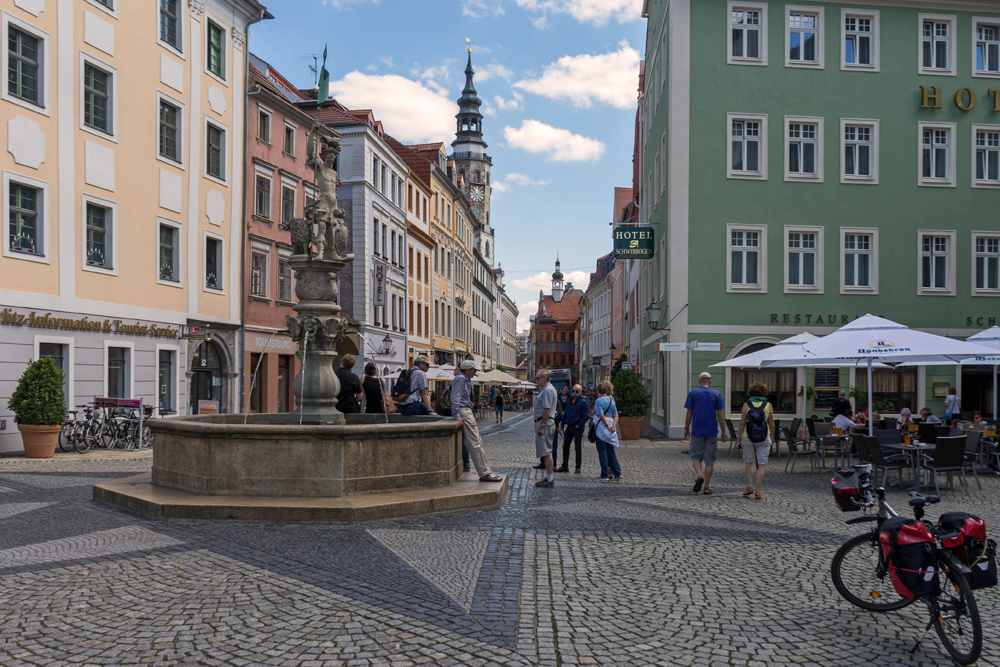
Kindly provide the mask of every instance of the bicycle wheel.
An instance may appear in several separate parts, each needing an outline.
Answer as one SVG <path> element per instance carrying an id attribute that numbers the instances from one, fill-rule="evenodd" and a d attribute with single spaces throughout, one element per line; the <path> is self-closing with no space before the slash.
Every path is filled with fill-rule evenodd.
<path id="1" fill-rule="evenodd" d="M 136 448 L 141 450 L 149 448 L 153 442 L 153 436 L 151 428 L 147 425 L 143 425 L 142 430 L 142 435 L 141 440 L 138 440 L 136 444 Z"/>
<path id="2" fill-rule="evenodd" d="M 879 576 L 878 571 L 881 560 L 881 549 L 874 534 L 868 533 L 852 538 L 839 548 L 831 562 L 831 576 L 836 590 L 849 602 L 865 610 L 882 612 L 900 609 L 914 602 L 899 595 L 895 590 L 888 575 Z"/>
<path id="3" fill-rule="evenodd" d="M 67 422 L 63 424 L 58 437 L 58 443 L 60 450 L 67 453 L 73 451 L 73 436 L 74 424 L 71 422 Z"/>
<path id="4" fill-rule="evenodd" d="M 932 599 L 931 612 L 934 626 L 937 633 L 948 652 L 956 662 L 962 665 L 968 665 L 977 661 L 982 651 L 982 630 L 977 605 L 968 581 L 961 574 L 940 572 L 939 576 L 942 591 L 940 596 Z"/>
<path id="5" fill-rule="evenodd" d="M 86 435 L 86 426 L 81 423 L 76 426 L 73 433 L 73 443 L 75 450 L 79 453 L 84 453 L 90 450 L 90 441 Z"/>

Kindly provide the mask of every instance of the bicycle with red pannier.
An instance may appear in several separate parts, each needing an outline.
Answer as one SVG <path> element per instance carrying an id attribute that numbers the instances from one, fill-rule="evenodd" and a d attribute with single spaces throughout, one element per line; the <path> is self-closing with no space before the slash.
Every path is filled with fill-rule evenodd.
<path id="1" fill-rule="evenodd" d="M 872 465 L 854 465 L 852 470 L 837 470 L 831 482 L 836 503 L 844 512 L 863 512 L 862 516 L 847 520 L 848 524 L 869 523 L 872 530 L 847 541 L 836 553 L 830 566 L 833 583 L 840 594 L 851 603 L 866 610 L 880 612 L 896 610 L 918 601 L 927 607 L 931 619 L 909 653 L 915 653 L 932 626 L 950 655 L 958 664 L 969 665 L 978 659 L 982 650 L 982 628 L 973 590 L 997 585 L 996 543 L 986 537 L 985 522 L 973 515 L 961 512 L 944 513 L 935 524 L 924 519 L 924 505 L 940 502 L 939 497 L 910 492 L 909 506 L 913 507 L 915 519 L 900 517 L 885 500 L 885 489 L 871 485 Z"/>

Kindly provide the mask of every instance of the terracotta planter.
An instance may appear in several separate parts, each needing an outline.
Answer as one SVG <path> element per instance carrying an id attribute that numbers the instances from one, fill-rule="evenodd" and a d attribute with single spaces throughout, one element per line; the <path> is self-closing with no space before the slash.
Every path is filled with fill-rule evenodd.
<path id="1" fill-rule="evenodd" d="M 620 440 L 636 440 L 640 438 L 644 417 L 629 417 L 619 416 L 618 429 Z"/>
<path id="2" fill-rule="evenodd" d="M 58 437 L 63 425 L 50 426 L 46 425 L 23 425 L 19 424 L 18 429 L 21 435 L 26 458 L 52 458 L 58 443 Z"/>

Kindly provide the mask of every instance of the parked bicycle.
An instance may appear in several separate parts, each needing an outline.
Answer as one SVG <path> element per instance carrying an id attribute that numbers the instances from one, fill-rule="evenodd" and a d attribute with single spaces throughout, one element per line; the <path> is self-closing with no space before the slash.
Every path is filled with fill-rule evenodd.
<path id="1" fill-rule="evenodd" d="M 92 440 L 87 437 L 88 423 L 92 420 L 93 408 L 90 404 L 76 407 L 85 410 L 85 419 L 78 419 L 79 410 L 72 410 L 67 412 L 73 416 L 65 422 L 59 435 L 58 442 L 60 449 L 65 452 L 75 451 L 79 453 L 84 453 L 90 449 Z"/>
<path id="2" fill-rule="evenodd" d="M 844 511 L 863 511 L 864 515 L 848 520 L 848 524 L 869 523 L 872 530 L 849 540 L 836 552 L 831 565 L 831 575 L 837 591 L 852 604 L 869 611 L 882 612 L 899 609 L 918 601 L 927 607 L 930 619 L 910 652 L 914 654 L 932 627 L 955 662 L 964 665 L 975 663 L 982 651 L 982 628 L 973 589 L 997 585 L 996 544 L 985 537 L 985 523 L 972 515 L 956 512 L 942 515 L 937 525 L 923 519 L 925 505 L 940 502 L 939 497 L 910 492 L 909 506 L 913 507 L 915 520 L 900 517 L 885 500 L 885 489 L 871 485 L 872 465 L 853 465 L 853 471 L 840 470 L 832 481 L 838 506 Z"/>

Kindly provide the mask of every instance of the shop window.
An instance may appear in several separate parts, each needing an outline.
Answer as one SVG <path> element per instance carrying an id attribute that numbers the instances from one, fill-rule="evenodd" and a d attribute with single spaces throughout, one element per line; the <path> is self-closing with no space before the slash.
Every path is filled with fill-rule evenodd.
<path id="1" fill-rule="evenodd" d="M 796 385 L 796 370 L 765 370 L 733 368 L 731 372 L 730 410 L 733 414 L 741 412 L 744 404 L 749 397 L 749 389 L 754 383 L 761 382 L 768 388 L 767 400 L 771 404 L 774 414 L 796 414 L 798 410 L 797 406 Z M 752 345 L 740 353 L 746 354 L 772 346 L 769 344 Z"/>
<path id="2" fill-rule="evenodd" d="M 114 398 L 130 398 L 130 357 L 131 349 L 122 347 L 108 347 L 106 360 L 107 376 L 107 396 Z"/>
<path id="3" fill-rule="evenodd" d="M 873 392 L 872 397 L 874 411 L 879 412 L 895 413 L 906 407 L 910 408 L 914 413 L 922 406 L 917 405 L 917 371 L 912 369 L 905 370 L 872 370 L 872 377 Z M 867 373 L 858 372 L 856 379 L 856 388 L 866 393 L 856 399 L 856 404 L 867 406 L 868 399 L 867 392 Z"/>
<path id="4" fill-rule="evenodd" d="M 159 350 L 158 355 L 158 396 L 159 412 L 161 416 L 167 414 L 174 414 L 176 410 L 175 400 L 176 390 L 176 352 L 169 350 Z"/>

